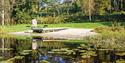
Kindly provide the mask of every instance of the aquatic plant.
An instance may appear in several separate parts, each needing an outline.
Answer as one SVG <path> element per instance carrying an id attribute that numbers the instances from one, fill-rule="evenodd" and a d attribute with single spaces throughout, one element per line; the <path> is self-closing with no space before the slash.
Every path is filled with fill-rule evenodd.
<path id="1" fill-rule="evenodd" d="M 45 60 L 41 60 L 43 61 L 40 61 L 40 63 L 49 63 L 49 62 Z"/>
<path id="2" fill-rule="evenodd" d="M 120 59 L 115 62 L 117 63 L 125 63 L 125 60 L 124 59 Z"/>
<path id="3" fill-rule="evenodd" d="M 83 53 L 81 53 L 82 58 L 89 58 L 93 56 L 97 56 L 96 53 L 97 52 L 91 51 L 86 51 Z"/>

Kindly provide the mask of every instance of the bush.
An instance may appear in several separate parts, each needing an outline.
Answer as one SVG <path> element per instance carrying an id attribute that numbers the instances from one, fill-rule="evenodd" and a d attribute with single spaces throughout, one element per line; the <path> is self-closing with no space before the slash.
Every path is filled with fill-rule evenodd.
<path id="1" fill-rule="evenodd" d="M 89 43 L 94 44 L 98 49 L 98 47 L 104 49 L 112 49 L 121 50 L 125 50 L 124 48 L 125 48 L 124 44 L 125 45 L 124 41 L 125 43 L 125 34 L 124 33 L 125 31 L 114 31 L 116 32 L 110 31 L 105 31 L 107 30 L 103 31 L 103 33 L 99 34 L 99 35 L 86 38 L 85 40 Z"/>
<path id="2" fill-rule="evenodd" d="M 24 12 L 18 12 L 16 16 L 17 22 L 15 22 L 19 24 L 24 23 L 31 23 L 30 19 L 31 21 L 31 17 L 28 13 Z"/>
<path id="3" fill-rule="evenodd" d="M 112 49 L 121 50 L 125 50 L 124 48 L 125 48 L 124 44 L 125 46 L 125 31 L 124 27 L 119 25 L 118 23 L 115 23 L 111 26 L 113 27 L 102 27 L 94 29 L 97 31 L 95 32 L 100 32 L 100 34 L 96 36 L 86 38 L 85 40 L 88 42 L 93 44 L 97 46 L 95 47 L 100 47 L 106 49 Z"/>
<path id="4" fill-rule="evenodd" d="M 39 17 L 38 19 L 38 23 L 49 24 L 53 24 L 64 23 L 66 18 L 65 16 L 61 15 L 60 16 L 54 17 L 50 16 L 44 17 Z"/>
<path id="5" fill-rule="evenodd" d="M 122 23 L 114 22 L 113 22 L 111 27 L 101 27 L 95 28 L 95 31 L 99 33 L 103 33 L 103 31 L 113 31 L 111 32 L 120 31 L 125 31 L 124 25 L 123 27 L 121 24 Z"/>
<path id="6" fill-rule="evenodd" d="M 41 17 L 37 18 L 38 22 L 38 23 L 42 23 L 47 24 L 53 23 L 55 18 L 51 16 L 47 16 L 49 17 Z"/>

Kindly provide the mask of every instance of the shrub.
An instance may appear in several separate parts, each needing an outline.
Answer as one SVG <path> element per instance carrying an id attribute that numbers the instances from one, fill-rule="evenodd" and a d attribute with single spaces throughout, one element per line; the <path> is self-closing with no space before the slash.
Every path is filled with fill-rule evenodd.
<path id="1" fill-rule="evenodd" d="M 103 31 L 103 33 L 99 35 L 86 38 L 85 40 L 90 43 L 93 44 L 98 48 L 99 47 L 103 49 L 112 49 L 121 50 L 125 50 L 124 48 L 125 48 L 124 44 L 125 46 L 125 34 L 124 33 L 125 31 L 119 31 L 121 32 L 116 31 L 118 32 L 107 31 Z"/>
<path id="2" fill-rule="evenodd" d="M 50 16 L 44 17 L 39 17 L 38 20 L 39 23 L 50 24 L 51 24 L 64 23 L 66 18 L 65 16 L 62 15 L 54 17 Z"/>
<path id="3" fill-rule="evenodd" d="M 18 12 L 16 16 L 17 22 L 15 22 L 19 24 L 20 23 L 30 23 L 31 17 L 28 13 L 24 12 Z"/>
<path id="4" fill-rule="evenodd" d="M 95 32 L 100 32 L 100 34 L 96 36 L 91 37 L 87 37 L 85 40 L 88 42 L 93 44 L 97 46 L 95 47 L 100 47 L 106 49 L 112 49 L 121 50 L 125 50 L 124 48 L 125 48 L 124 44 L 125 46 L 125 30 L 123 26 L 119 26 L 121 25 L 117 23 L 115 24 L 113 24 L 112 27 L 102 27 L 94 29 L 97 31 Z"/>
<path id="5" fill-rule="evenodd" d="M 104 31 L 113 31 L 111 32 L 120 31 L 125 31 L 124 25 L 123 27 L 121 24 L 122 23 L 115 22 L 113 22 L 111 27 L 101 27 L 95 28 L 95 31 L 99 33 L 102 33 Z"/>
<path id="6" fill-rule="evenodd" d="M 49 24 L 54 23 L 55 17 L 49 16 L 48 17 L 44 17 L 38 18 L 38 22 L 40 23 Z"/>

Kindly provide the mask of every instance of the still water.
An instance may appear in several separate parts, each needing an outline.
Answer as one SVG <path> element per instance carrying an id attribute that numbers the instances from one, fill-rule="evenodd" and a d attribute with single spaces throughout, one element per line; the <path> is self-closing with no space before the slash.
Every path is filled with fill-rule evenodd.
<path id="1" fill-rule="evenodd" d="M 114 50 L 104 49 L 95 49 L 93 45 L 82 42 L 76 43 L 78 42 L 69 41 L 69 42 L 66 40 L 54 39 L 52 40 L 40 37 L 25 37 L 21 38 L 17 37 L 1 37 L 0 40 L 0 63 L 121 63 L 120 60 L 123 63 L 125 62 L 121 60 L 125 60 L 124 51 L 120 51 L 118 52 Z"/>

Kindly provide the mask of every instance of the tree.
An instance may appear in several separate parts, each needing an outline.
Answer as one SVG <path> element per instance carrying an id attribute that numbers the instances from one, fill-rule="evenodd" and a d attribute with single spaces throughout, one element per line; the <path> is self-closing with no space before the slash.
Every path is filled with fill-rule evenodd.
<path id="1" fill-rule="evenodd" d="M 1 25 L 5 25 L 9 23 L 10 25 L 12 22 L 11 18 L 11 14 L 13 7 L 13 5 L 15 0 L 0 0 L 0 15 L 1 21 Z"/>
<path id="2" fill-rule="evenodd" d="M 81 2 L 81 9 L 84 11 L 85 15 L 89 16 L 89 20 L 91 21 L 92 19 L 92 14 L 95 14 L 93 13 L 95 9 L 94 10 L 95 4 L 94 0 L 80 0 Z"/>
<path id="3" fill-rule="evenodd" d="M 96 3 L 95 7 L 96 9 L 96 13 L 100 15 L 104 15 L 108 12 L 106 11 L 111 11 L 111 0 L 95 0 Z"/>
<path id="4" fill-rule="evenodd" d="M 4 4 L 4 0 L 1 0 L 1 22 L 2 20 L 1 24 L 4 25 L 4 20 L 5 22 L 4 17 L 5 13 Z"/>
<path id="5" fill-rule="evenodd" d="M 13 7 L 12 16 L 16 23 L 29 23 L 32 17 L 37 17 L 39 13 L 39 0 L 15 0 L 15 3 Z"/>

